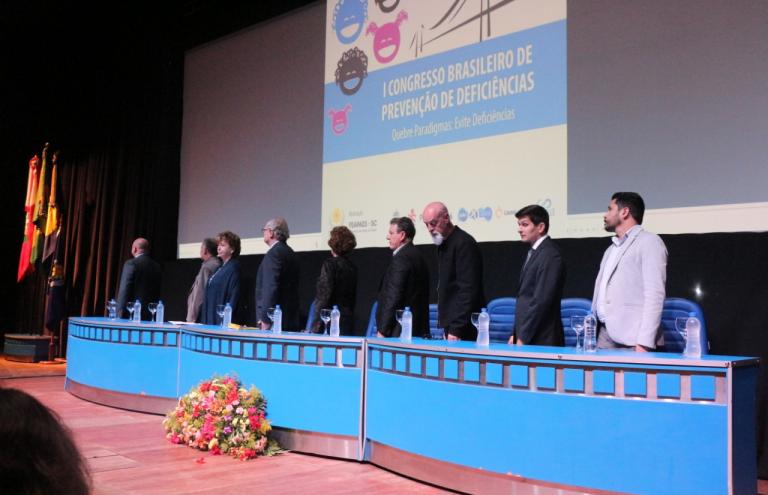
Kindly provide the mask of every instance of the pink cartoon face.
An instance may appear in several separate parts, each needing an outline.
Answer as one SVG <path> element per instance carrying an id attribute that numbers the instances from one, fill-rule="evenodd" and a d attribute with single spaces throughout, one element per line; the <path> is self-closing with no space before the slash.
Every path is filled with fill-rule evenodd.
<path id="1" fill-rule="evenodd" d="M 351 109 L 352 108 L 350 104 L 347 104 L 340 110 L 331 109 L 328 114 L 331 119 L 331 129 L 335 135 L 341 135 L 347 130 L 348 126 L 348 114 Z"/>
<path id="2" fill-rule="evenodd" d="M 393 60 L 396 56 L 399 50 L 400 42 L 400 24 L 408 18 L 406 11 L 401 11 L 397 16 L 395 21 L 390 23 L 385 24 L 379 27 L 373 22 L 369 24 L 366 34 L 374 33 L 373 49 L 376 60 L 380 63 L 385 64 Z"/>

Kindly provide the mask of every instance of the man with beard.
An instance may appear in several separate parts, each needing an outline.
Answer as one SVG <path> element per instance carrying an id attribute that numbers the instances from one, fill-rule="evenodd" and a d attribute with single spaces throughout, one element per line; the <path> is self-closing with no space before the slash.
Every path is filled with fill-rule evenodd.
<path id="1" fill-rule="evenodd" d="M 602 259 L 595 284 L 592 308 L 598 319 L 598 347 L 611 349 L 622 348 L 643 352 L 655 349 L 657 345 L 663 345 L 663 335 L 661 331 L 661 318 L 665 295 L 667 252 L 665 245 L 658 235 L 645 231 L 641 226 L 645 208 L 644 202 L 639 194 L 632 192 L 616 192 L 612 197 L 604 218 L 605 231 L 616 233 Z"/>
<path id="2" fill-rule="evenodd" d="M 485 303 L 483 284 L 483 272 L 482 259 L 477 243 L 473 237 L 452 223 L 446 206 L 440 202 L 432 202 L 425 207 L 422 218 L 434 242 L 437 246 L 438 260 L 438 327 L 444 329 L 447 340 L 476 340 L 478 330 L 471 324 L 470 317 L 472 312 L 479 312 Z"/>

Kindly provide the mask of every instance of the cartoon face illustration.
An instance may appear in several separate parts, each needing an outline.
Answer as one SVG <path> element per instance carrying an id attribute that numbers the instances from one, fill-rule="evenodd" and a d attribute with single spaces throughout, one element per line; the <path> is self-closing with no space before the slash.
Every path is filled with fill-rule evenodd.
<path id="1" fill-rule="evenodd" d="M 368 0 L 339 0 L 335 6 L 334 11 L 332 25 L 340 42 L 345 44 L 349 44 L 355 41 L 363 31 L 367 17 L 367 4 Z"/>
<path id="2" fill-rule="evenodd" d="M 348 128 L 348 114 L 351 109 L 352 108 L 350 104 L 346 104 L 341 110 L 332 109 L 327 113 L 331 119 L 331 128 L 334 134 L 339 135 L 343 134 Z"/>
<path id="3" fill-rule="evenodd" d="M 390 23 L 385 24 L 379 27 L 373 22 L 369 24 L 366 35 L 373 33 L 374 35 L 373 48 L 375 57 L 378 62 L 384 64 L 393 60 L 398 53 L 400 42 L 400 34 L 399 27 L 401 23 L 408 19 L 407 11 L 401 11 L 397 16 L 395 21 Z"/>
<path id="4" fill-rule="evenodd" d="M 367 56 L 363 51 L 356 47 L 344 53 L 337 64 L 337 68 L 335 72 L 335 81 L 344 95 L 352 95 L 356 93 L 362 85 L 364 78 L 367 77 L 367 69 L 368 61 Z"/>
<path id="5" fill-rule="evenodd" d="M 400 0 L 374 0 L 376 4 L 383 13 L 389 13 L 395 10 L 398 5 Z"/>

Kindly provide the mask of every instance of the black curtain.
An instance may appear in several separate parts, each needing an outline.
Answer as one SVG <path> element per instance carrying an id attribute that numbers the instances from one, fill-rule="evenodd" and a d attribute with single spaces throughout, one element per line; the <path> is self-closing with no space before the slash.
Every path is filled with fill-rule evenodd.
<path id="1" fill-rule="evenodd" d="M 183 64 L 183 49 L 180 43 L 179 17 L 169 9 L 123 12 L 118 17 L 103 15 L 100 23 L 89 20 L 100 11 L 76 11 L 70 6 L 51 6 L 44 9 L 34 3 L 29 7 L 15 7 L 13 21 L 4 26 L 2 52 L 12 70 L 4 71 L 1 132 L 8 142 L 0 150 L 5 179 L 10 186 L 0 203 L 9 214 L 3 220 L 12 239 L 3 249 L 4 258 L 12 261 L 4 265 L 0 290 L 7 309 L 0 313 L 0 332 L 42 333 L 48 266 L 42 266 L 19 284 L 14 283 L 22 236 L 23 204 L 29 157 L 41 153 L 44 142 L 51 142 L 50 151 L 59 151 L 58 172 L 60 214 L 63 220 L 59 252 L 64 271 L 66 316 L 103 314 L 104 302 L 116 293 L 122 264 L 130 255 L 130 243 L 138 236 L 150 239 L 153 257 L 161 261 L 175 259 L 179 192 L 179 166 Z"/>

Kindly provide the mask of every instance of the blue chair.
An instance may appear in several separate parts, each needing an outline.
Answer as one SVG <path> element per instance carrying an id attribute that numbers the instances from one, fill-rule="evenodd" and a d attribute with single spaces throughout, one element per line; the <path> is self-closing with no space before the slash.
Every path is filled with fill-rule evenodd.
<path id="1" fill-rule="evenodd" d="M 378 302 L 374 300 L 371 310 L 368 324 L 366 334 L 367 337 L 376 337 L 377 333 L 376 317 L 376 313 Z"/>
<path id="2" fill-rule="evenodd" d="M 429 320 L 430 334 L 432 339 L 436 339 L 440 340 L 444 339 L 444 330 L 439 328 L 438 327 L 438 311 L 437 304 L 429 304 Z"/>
<path id="3" fill-rule="evenodd" d="M 305 328 L 306 331 L 311 332 L 313 324 L 314 324 L 314 316 L 315 304 L 314 300 L 313 300 L 309 308 L 308 313 L 307 320 Z"/>
<path id="4" fill-rule="evenodd" d="M 666 298 L 664 304 L 662 314 L 662 327 L 665 343 L 663 349 L 665 352 L 682 353 L 685 346 L 685 342 L 682 335 L 678 332 L 675 326 L 675 319 L 678 317 L 694 317 L 698 318 L 701 324 L 700 337 L 700 343 L 702 354 L 708 354 L 709 347 L 704 316 L 702 308 L 696 303 L 690 300 L 682 298 Z"/>
<path id="5" fill-rule="evenodd" d="M 565 298 L 561 300 L 561 316 L 565 337 L 565 347 L 576 347 L 576 335 L 571 326 L 571 317 L 576 316 L 585 316 L 591 313 L 592 300 L 584 298 Z"/>
<path id="6" fill-rule="evenodd" d="M 507 343 L 514 329 L 516 305 L 516 298 L 510 297 L 504 297 L 491 300 L 486 307 L 490 317 L 490 325 L 489 330 L 491 342 Z"/>

